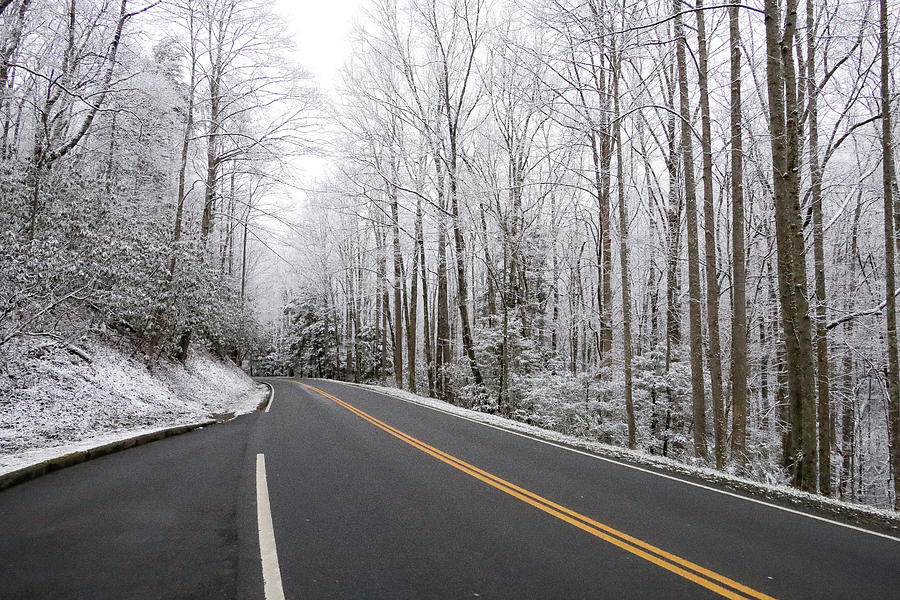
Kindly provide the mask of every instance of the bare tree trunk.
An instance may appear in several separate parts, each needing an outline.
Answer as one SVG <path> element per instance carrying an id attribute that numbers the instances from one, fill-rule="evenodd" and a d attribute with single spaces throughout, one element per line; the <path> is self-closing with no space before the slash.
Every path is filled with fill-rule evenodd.
<path id="1" fill-rule="evenodd" d="M 732 426 L 731 455 L 741 470 L 747 465 L 746 444 L 748 406 L 747 393 L 748 371 L 748 335 L 746 309 L 746 256 L 744 234 L 743 160 L 743 143 L 741 117 L 741 61 L 739 20 L 738 7 L 732 5 L 729 9 L 731 96 L 730 130 L 731 134 L 731 185 L 732 207 L 732 266 L 733 270 L 732 295 L 733 300 L 731 356 Z"/>
<path id="2" fill-rule="evenodd" d="M 185 128 L 182 140 L 182 144 L 178 175 L 178 186 L 173 241 L 174 250 L 170 260 L 169 269 L 170 276 L 174 275 L 177 258 L 177 247 L 181 240 L 183 224 L 184 207 L 186 195 L 186 178 L 189 155 L 190 140 L 193 134 L 194 120 L 195 92 L 197 71 L 196 48 L 194 38 L 194 15 L 192 10 L 189 10 L 189 33 L 191 37 L 191 62 L 188 92 L 188 101 Z"/>
<path id="3" fill-rule="evenodd" d="M 631 298 L 628 247 L 628 234 L 629 224 L 624 185 L 624 172 L 620 114 L 619 81 L 620 54 L 616 61 L 616 70 L 613 76 L 613 94 L 615 106 L 615 117 L 614 136 L 616 147 L 617 189 L 619 204 L 620 262 L 622 294 L 622 316 L 624 364 L 624 394 L 628 432 L 628 447 L 632 449 L 636 448 L 636 426 L 633 402 L 632 377 L 632 359 Z"/>
<path id="4" fill-rule="evenodd" d="M 667 143 L 666 166 L 668 177 L 668 190 L 666 212 L 666 238 L 667 242 L 666 267 L 666 367 L 667 373 L 672 361 L 681 361 L 680 350 L 682 341 L 679 268 L 680 246 L 680 230 L 682 205 L 679 191 L 678 154 L 676 139 L 677 135 L 674 117 L 674 74 L 673 72 L 666 94 L 667 105 L 669 117 L 666 128 Z M 645 168 L 650 169 L 649 162 L 645 157 Z M 672 67 L 667 67 L 667 71 L 672 71 Z"/>
<path id="5" fill-rule="evenodd" d="M 525 308 L 525 297 L 523 281 L 523 277 L 525 266 L 520 258 L 520 224 L 523 220 L 521 202 L 522 190 L 521 166 L 514 147 L 510 149 L 508 158 L 510 213 L 509 224 L 504 239 L 507 250 L 508 264 L 506 271 L 508 275 L 506 299 L 506 308 L 513 308 L 519 312 L 523 337 L 529 337 L 529 330 Z"/>
<path id="6" fill-rule="evenodd" d="M 383 225 L 380 219 L 373 224 L 376 242 L 377 264 L 377 276 L 376 291 L 378 306 L 376 313 L 376 338 L 379 343 L 378 351 L 380 355 L 376 363 L 375 376 L 381 381 L 381 371 L 387 363 L 388 326 L 388 317 L 390 309 L 389 297 L 387 289 L 387 260 L 385 254 L 386 235 L 382 229 Z"/>
<path id="7" fill-rule="evenodd" d="M 430 309 L 428 289 L 428 274 L 426 266 L 422 220 L 421 199 L 417 205 L 416 224 L 416 231 L 418 254 L 422 286 L 423 308 L 424 350 L 428 383 L 429 397 L 435 397 L 435 373 L 431 340 Z"/>
<path id="8" fill-rule="evenodd" d="M 233 228 L 235 205 L 235 163 L 232 161 L 229 177 L 228 203 L 223 215 L 224 225 L 223 230 L 220 234 L 220 270 L 224 273 L 231 275 L 232 271 L 232 264 Z"/>
<path id="9" fill-rule="evenodd" d="M 803 227 L 799 203 L 799 115 L 795 68 L 793 56 L 797 16 L 797 0 L 786 0 L 783 29 L 780 23 L 780 13 L 777 0 L 765 0 L 765 15 L 767 51 L 767 85 L 770 117 L 779 284 L 785 345 L 790 424 L 789 457 L 794 486 L 809 492 L 816 492 L 817 474 L 814 372 L 812 354 L 812 329 L 809 316 Z"/>
<path id="10" fill-rule="evenodd" d="M 807 86 L 809 131 L 808 136 L 813 234 L 815 292 L 816 372 L 818 399 L 817 407 L 819 492 L 827 496 L 831 496 L 831 424 L 829 368 L 827 331 L 826 286 L 822 200 L 822 171 L 819 160 L 818 141 L 818 118 L 816 70 L 816 35 L 813 0 L 808 0 L 806 17 L 807 65 Z"/>
<path id="11" fill-rule="evenodd" d="M 610 176 L 612 149 L 612 136 L 608 136 L 609 140 L 606 144 L 605 168 L 604 200 L 601 206 L 601 220 L 604 224 L 601 231 L 602 257 L 602 282 L 598 282 L 598 298 L 602 296 L 603 304 L 600 314 L 600 366 L 609 368 L 612 364 L 613 329 L 612 324 L 612 248 L 610 208 L 611 190 Z"/>
<path id="12" fill-rule="evenodd" d="M 393 298 L 394 302 L 393 353 L 393 367 L 396 386 L 402 389 L 403 385 L 403 336 L 402 329 L 403 317 L 402 296 L 404 292 L 405 284 L 403 280 L 403 262 L 400 245 L 398 197 L 397 191 L 392 182 L 389 186 L 389 193 L 391 217 L 393 260 Z"/>
<path id="13" fill-rule="evenodd" d="M 354 285 L 353 266 L 355 252 L 353 246 L 355 242 L 351 240 L 347 244 L 347 256 L 348 264 L 344 274 L 345 299 L 344 324 L 345 367 L 343 377 L 345 381 L 356 381 L 355 374 L 356 370 L 353 350 L 355 346 L 354 340 L 355 336 L 354 323 L 354 312 L 356 292 Z"/>
<path id="14" fill-rule="evenodd" d="M 890 427 L 890 461 L 893 480 L 894 502 L 894 510 L 900 510 L 900 365 L 898 359 L 896 304 L 894 291 L 896 288 L 893 210 L 893 190 L 892 181 L 894 177 L 890 101 L 890 69 L 889 64 L 887 0 L 880 0 L 880 34 L 881 78 L 882 144 L 882 166 L 884 209 L 885 282 L 887 333 L 888 367 L 887 374 L 889 423 Z"/>
<path id="15" fill-rule="evenodd" d="M 693 415 L 693 438 L 694 454 L 699 458 L 707 458 L 705 393 L 704 384 L 701 311 L 702 294 L 699 270 L 698 228 L 697 219 L 696 190 L 692 147 L 686 61 L 686 39 L 682 22 L 680 8 L 677 4 L 673 4 L 674 18 L 674 31 L 677 42 L 676 51 L 680 104 L 681 128 L 681 145 L 685 190 L 685 204 L 687 228 L 689 303 L 690 345 L 690 357 Z"/>
<path id="16" fill-rule="evenodd" d="M 449 304 L 447 274 L 446 239 L 445 220 L 443 215 L 446 208 L 446 202 L 444 198 L 444 177 L 442 163 L 439 157 L 435 155 L 435 163 L 437 172 L 438 206 L 439 213 L 438 222 L 437 314 L 436 319 L 436 354 L 435 367 L 437 396 L 444 401 L 451 401 L 451 392 L 449 384 L 449 364 L 451 360 L 451 349 L 449 315 Z"/>
<path id="17" fill-rule="evenodd" d="M 220 76 L 219 57 L 214 65 L 209 84 L 210 112 L 209 117 L 210 121 L 207 134 L 207 155 L 204 205 L 202 213 L 200 234 L 203 253 L 205 255 L 209 238 L 213 230 L 213 222 L 215 210 L 217 176 L 218 178 L 218 135 L 220 126 L 219 122 L 220 96 Z"/>
<path id="18" fill-rule="evenodd" d="M 595 193 L 598 204 L 599 218 L 596 253 L 597 287 L 596 293 L 597 309 L 600 318 L 598 351 L 601 359 L 601 366 L 608 366 L 611 359 L 612 331 L 611 326 L 611 305 L 612 295 L 610 282 L 611 272 L 610 202 L 610 176 L 612 144 L 609 134 L 605 132 L 599 136 L 592 129 L 589 133 L 589 143 L 591 147 L 594 176 Z"/>
<path id="19" fill-rule="evenodd" d="M 725 441 L 726 427 L 722 393 L 721 345 L 719 331 L 719 293 L 715 233 L 715 215 L 712 178 L 713 174 L 709 96 L 707 79 L 708 67 L 707 46 L 703 0 L 697 0 L 696 7 L 699 53 L 698 75 L 700 94 L 700 106 L 702 127 L 703 199 L 704 206 L 706 295 L 708 342 L 708 360 L 710 375 L 710 388 L 714 422 L 714 451 L 716 468 L 723 469 L 725 460 Z"/>
<path id="20" fill-rule="evenodd" d="M 413 244 L 412 267 L 409 300 L 407 304 L 407 356 L 409 392 L 417 394 L 416 383 L 417 336 L 418 330 L 417 318 L 418 300 L 418 284 L 419 246 L 421 238 L 421 197 L 417 201 L 415 232 L 415 239 Z"/>
<path id="21" fill-rule="evenodd" d="M 366 307 L 366 303 L 362 297 L 361 290 L 363 289 L 364 273 L 362 263 L 362 244 L 357 244 L 354 253 L 354 288 L 357 292 L 353 305 L 353 324 L 356 335 L 354 342 L 354 352 L 356 359 L 354 362 L 354 381 L 358 382 L 363 373 L 363 365 L 360 359 L 360 345 L 358 336 L 362 329 L 362 314 Z M 356 240 L 361 238 L 359 230 L 355 225 Z"/>
<path id="22" fill-rule="evenodd" d="M 241 296 L 242 300 L 246 298 L 247 272 L 247 244 L 248 240 L 249 224 L 253 207 L 253 186 L 248 185 L 247 204 L 243 221 L 242 247 L 241 254 Z"/>
<path id="23" fill-rule="evenodd" d="M 493 264 L 488 241 L 489 240 L 484 203 L 479 203 L 479 209 L 480 221 L 484 243 L 484 256 L 486 267 L 486 276 L 488 323 L 489 328 L 494 328 L 494 322 L 493 320 L 497 313 L 496 298 L 496 294 L 494 282 L 495 276 Z"/>
<path id="24" fill-rule="evenodd" d="M 839 493 L 841 498 L 853 500 L 854 480 L 853 466 L 855 443 L 855 399 L 854 364 L 853 349 L 848 345 L 844 353 L 843 364 L 843 392 L 841 418 L 841 448 L 842 460 Z M 849 255 L 847 259 L 848 273 L 847 282 L 851 290 L 856 283 L 856 267 L 859 254 L 858 239 L 859 225 L 862 209 L 862 189 L 860 189 L 851 226 Z M 845 339 L 852 339 L 854 320 L 850 319 L 845 323 L 844 330 Z M 853 310 L 853 298 L 848 298 L 848 313 Z"/>
<path id="25" fill-rule="evenodd" d="M 459 207 L 455 139 L 454 135 L 450 142 L 451 147 L 448 174 L 450 193 L 451 214 L 454 232 L 458 303 L 463 350 L 468 359 L 474 382 L 479 387 L 483 387 L 483 379 L 475 357 L 474 344 L 468 310 L 468 286 L 465 268 L 466 246 L 465 239 L 462 229 Z"/>
<path id="26" fill-rule="evenodd" d="M 559 260 L 557 244 L 558 231 L 557 226 L 557 203 L 555 194 L 551 193 L 550 197 L 551 207 L 551 220 L 553 228 L 553 233 L 551 238 L 552 248 L 552 313 L 551 336 L 551 349 L 555 355 L 559 349 L 559 324 L 560 316 L 559 305 L 560 301 L 559 286 Z"/>

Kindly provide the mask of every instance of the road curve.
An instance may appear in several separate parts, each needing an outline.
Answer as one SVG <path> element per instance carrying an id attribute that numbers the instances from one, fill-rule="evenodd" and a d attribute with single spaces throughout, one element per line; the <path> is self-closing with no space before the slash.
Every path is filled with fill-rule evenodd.
<path id="1" fill-rule="evenodd" d="M 550 445 L 367 390 L 329 381 L 272 379 L 276 394 L 269 411 L 82 464 L 0 492 L 0 598 L 280 598 L 504 598 L 753 598 L 757 599 L 896 598 L 900 592 L 900 541 L 805 517 Z"/>

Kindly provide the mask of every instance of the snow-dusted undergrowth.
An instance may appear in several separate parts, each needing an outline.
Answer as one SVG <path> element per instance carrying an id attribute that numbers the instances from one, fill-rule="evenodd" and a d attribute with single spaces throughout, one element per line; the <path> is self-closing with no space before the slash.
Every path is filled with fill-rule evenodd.
<path id="1" fill-rule="evenodd" d="M 683 475 L 730 489 L 789 503 L 798 507 L 815 509 L 830 515 L 869 525 L 876 525 L 887 529 L 894 535 L 900 534 L 900 516 L 897 512 L 859 504 L 855 504 L 803 492 L 784 485 L 767 484 L 699 465 L 693 465 L 647 453 L 598 442 L 542 428 L 503 417 L 459 407 L 436 399 L 422 397 L 397 388 L 350 383 L 402 399 L 465 417 L 472 420 L 526 434 L 530 436 L 582 449 L 607 457 L 621 459 L 631 464 L 644 465 L 652 469 Z"/>
<path id="2" fill-rule="evenodd" d="M 185 364 L 162 361 L 149 372 L 140 355 L 128 355 L 128 351 L 100 341 L 89 342 L 81 346 L 89 360 L 56 341 L 44 338 L 27 338 L 10 342 L 0 355 L 0 473 L 8 472 L 45 459 L 159 429 L 207 420 L 230 413 L 241 414 L 254 410 L 265 397 L 266 388 L 255 383 L 233 364 L 219 361 L 204 351 L 193 352 Z"/>

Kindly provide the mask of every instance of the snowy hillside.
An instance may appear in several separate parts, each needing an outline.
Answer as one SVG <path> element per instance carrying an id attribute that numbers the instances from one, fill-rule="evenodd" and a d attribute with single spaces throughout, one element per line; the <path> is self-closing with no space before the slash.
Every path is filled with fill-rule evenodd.
<path id="1" fill-rule="evenodd" d="M 144 364 L 141 356 L 99 341 L 71 347 L 49 338 L 27 338 L 17 341 L 1 355 L 3 376 L 0 380 L 0 472 L 8 471 L 55 454 L 60 454 L 76 445 L 92 445 L 154 429 L 250 412 L 266 398 L 266 388 L 254 382 L 232 363 L 219 361 L 204 351 L 194 350 L 184 365 L 171 361 L 159 361 L 150 372 Z"/>

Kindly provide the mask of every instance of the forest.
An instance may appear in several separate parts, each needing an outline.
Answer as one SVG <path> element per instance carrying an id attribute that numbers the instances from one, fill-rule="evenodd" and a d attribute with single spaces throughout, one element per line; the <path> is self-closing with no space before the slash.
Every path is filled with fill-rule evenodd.
<path id="1" fill-rule="evenodd" d="M 380 380 L 408 390 L 546 427 L 814 492 L 888 507 L 896 504 L 900 434 L 897 368 L 895 254 L 899 245 L 890 106 L 896 107 L 897 7 L 886 2 L 772 1 L 747 6 L 600 0 L 509 3 L 474 0 L 376 0 L 366 5 L 332 110 L 335 168 L 308 198 L 297 253 L 303 276 L 268 333 L 271 343 L 264 369 L 360 381 Z"/>
<path id="2" fill-rule="evenodd" d="M 70 338 L 89 332 L 121 336 L 133 342 L 150 367 L 160 357 L 186 358 L 192 339 L 238 361 L 255 345 L 258 327 L 248 295 L 248 273 L 260 256 L 252 251 L 260 236 L 261 197 L 281 180 L 285 160 L 306 150 L 320 98 L 306 73 L 287 58 L 290 41 L 264 1 L 2 0 L 0 52 L 0 237 L 0 350 L 15 352 L 16 341 L 35 336 Z"/>
<path id="3" fill-rule="evenodd" d="M 192 343 L 202 345 L 261 374 L 322 377 L 385 384 L 535 425 L 809 492 L 887 508 L 900 509 L 900 363 L 898 359 L 896 254 L 900 249 L 900 200 L 895 169 L 899 5 L 893 0 L 761 0 L 747 4 L 590 0 L 364 0 L 338 88 L 328 94 L 292 59 L 289 35 L 266 1 L 254 0 L 0 0 L 0 121 L 0 352 L 31 336 L 72 337 L 86 331 L 129 337 L 150 367 L 161 357 L 185 358 Z M 290 263 L 292 277 L 278 279 L 278 309 L 266 316 L 251 280 L 275 260 Z M 296 184 L 294 160 L 312 154 L 325 158 L 329 169 Z M 288 189 L 292 205 L 273 209 L 265 199 Z"/>

